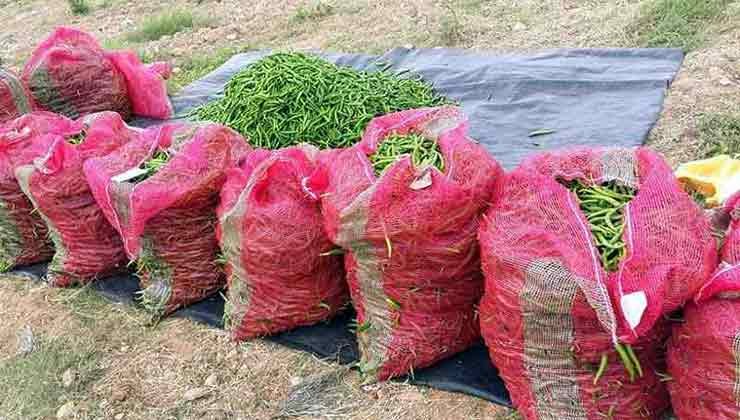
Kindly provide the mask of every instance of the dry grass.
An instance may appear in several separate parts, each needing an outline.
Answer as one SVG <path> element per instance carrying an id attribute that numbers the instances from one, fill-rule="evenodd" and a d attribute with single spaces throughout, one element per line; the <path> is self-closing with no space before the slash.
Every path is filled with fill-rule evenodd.
<path id="1" fill-rule="evenodd" d="M 80 418 L 111 418 L 124 413 L 126 420 L 191 419 L 275 419 L 281 416 L 300 419 L 335 418 L 364 420 L 387 419 L 426 420 L 430 418 L 450 419 L 489 419 L 508 412 L 487 402 L 471 397 L 430 390 L 399 383 L 377 384 L 363 388 L 359 375 L 328 361 L 261 340 L 236 345 L 230 341 L 225 332 L 198 325 L 183 319 L 168 319 L 155 327 L 146 327 L 146 314 L 131 307 L 110 303 L 88 289 L 67 290 L 51 289 L 27 280 L 3 278 L 0 282 L 0 299 L 15 301 L 17 305 L 0 309 L 0 373 L 6 374 L 7 381 L 0 380 L 0 392 L 10 395 L 17 390 L 32 390 L 31 394 L 49 396 L 33 399 L 33 411 L 1 411 L 7 420 L 36 419 L 35 413 L 52 414 L 67 401 L 75 403 Z M 42 345 L 24 362 L 19 364 L 16 354 L 16 333 L 26 325 L 30 326 Z M 74 388 L 62 389 L 59 376 L 72 365 L 80 374 Z M 18 377 L 30 378 L 20 386 L 14 380 Z M 12 404 L 27 404 L 29 400 L 15 399 Z M 200 398 L 188 401 L 194 394 Z M 58 343 L 49 347 L 44 343 Z"/>

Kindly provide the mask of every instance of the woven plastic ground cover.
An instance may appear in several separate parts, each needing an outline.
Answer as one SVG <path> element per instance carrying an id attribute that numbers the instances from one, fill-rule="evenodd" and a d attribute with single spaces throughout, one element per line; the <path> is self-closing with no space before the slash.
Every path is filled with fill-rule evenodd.
<path id="1" fill-rule="evenodd" d="M 72 144 L 69 137 L 57 134 L 51 134 L 42 156 L 29 164 L 18 167 L 14 173 L 24 193 L 28 197 L 43 220 L 55 247 L 55 252 L 48 269 L 47 280 L 51 285 L 63 287 L 84 283 L 115 273 L 125 265 L 125 256 L 119 235 L 107 221 L 93 198 L 82 170 L 83 162 L 90 158 L 107 154 L 136 137 L 138 132 L 126 125 L 118 114 L 111 111 L 89 115 L 81 119 L 83 137 L 78 144 Z"/>
<path id="2" fill-rule="evenodd" d="M 310 325 L 332 317 L 348 303 L 349 299 L 342 262 L 342 256 L 331 252 L 335 247 L 324 231 L 318 197 L 306 182 L 316 172 L 316 160 L 319 150 L 311 146 L 303 145 L 274 151 L 260 150 L 250 154 L 241 167 L 231 170 L 222 192 L 219 210 L 219 239 L 226 261 L 229 288 L 225 312 L 226 326 L 236 341 L 286 331 L 299 326 Z"/>
<path id="3" fill-rule="evenodd" d="M 22 78 L 28 87 L 38 108 L 74 118 L 100 111 L 116 111 L 126 120 L 133 115 L 162 119 L 172 116 L 172 108 L 167 95 L 165 79 L 170 75 L 170 67 L 162 63 L 145 66 L 132 51 L 105 51 L 91 34 L 71 28 L 59 27 L 37 47 L 23 69 Z"/>
<path id="4" fill-rule="evenodd" d="M 684 322 L 674 328 L 668 351 L 668 373 L 672 379 L 668 384 L 675 413 L 680 420 L 724 420 L 737 419 L 740 412 L 740 195 L 735 195 L 728 200 L 723 209 L 731 216 L 731 223 L 721 253 L 721 261 L 717 270 L 696 296 L 695 301 L 684 308 Z"/>
<path id="5" fill-rule="evenodd" d="M 345 263 L 352 301 L 357 311 L 357 334 L 361 357 L 361 369 L 371 378 L 382 380 L 428 366 L 465 349 L 478 340 L 479 330 L 474 308 L 481 294 L 483 286 L 475 237 L 480 213 L 496 197 L 502 178 L 502 169 L 485 150 L 466 135 L 467 121 L 456 107 L 445 107 L 404 111 L 376 118 L 369 123 L 360 143 L 348 149 L 322 154 L 322 167 L 328 172 L 327 186 L 321 189 L 325 225 L 331 239 L 346 250 Z M 415 132 L 436 141 L 445 161 L 444 173 L 433 167 L 414 168 L 408 155 L 404 155 L 377 177 L 368 158 L 390 134 L 404 134 Z"/>
<path id="6" fill-rule="evenodd" d="M 33 101 L 28 90 L 20 78 L 10 71 L 0 67 L 0 125 L 9 122 L 22 115 L 33 111 Z"/>
<path id="7" fill-rule="evenodd" d="M 224 276 L 218 261 L 218 244 L 216 236 L 216 209 L 221 188 L 225 182 L 227 170 L 236 166 L 250 150 L 246 141 L 232 130 L 217 124 L 196 124 L 174 123 L 148 129 L 136 140 L 107 156 L 85 162 L 85 172 L 91 188 L 106 217 L 122 236 L 128 258 L 136 261 L 142 289 L 141 301 L 155 316 L 164 316 L 181 307 L 200 300 L 220 290 L 225 284 Z M 137 169 L 159 150 L 168 152 L 170 159 L 161 169 L 146 179 L 136 182 Z"/>
<path id="8" fill-rule="evenodd" d="M 35 211 L 33 205 L 21 189 L 15 176 L 15 169 L 20 166 L 30 164 L 37 158 L 43 156 L 47 150 L 53 137 L 47 134 L 52 134 L 68 137 L 79 133 L 82 128 L 80 123 L 55 114 L 44 112 L 35 112 L 21 117 L 0 127 L 0 264 L 5 269 L 46 261 L 54 255 L 53 245 L 48 237 L 45 223 Z"/>
<path id="9" fill-rule="evenodd" d="M 716 246 L 701 210 L 680 187 L 667 164 L 649 148 L 631 149 L 577 149 L 537 155 L 527 160 L 507 176 L 503 197 L 486 214 L 479 235 L 486 288 L 480 307 L 481 330 L 492 358 L 505 381 L 515 405 L 526 419 L 631 419 L 656 418 L 668 405 L 667 393 L 656 372 L 662 370 L 662 344 L 668 333 L 663 316 L 677 309 L 698 290 L 711 273 L 716 263 Z M 627 253 L 616 271 L 607 272 L 603 269 L 587 222 L 574 195 L 561 182 L 579 180 L 589 185 L 614 182 L 637 189 L 637 193 L 624 210 L 625 230 L 623 235 Z M 618 340 L 633 344 L 645 375 L 632 382 L 614 350 L 614 343 Z M 593 384 L 603 354 L 608 356 L 608 367 L 599 381 Z"/>

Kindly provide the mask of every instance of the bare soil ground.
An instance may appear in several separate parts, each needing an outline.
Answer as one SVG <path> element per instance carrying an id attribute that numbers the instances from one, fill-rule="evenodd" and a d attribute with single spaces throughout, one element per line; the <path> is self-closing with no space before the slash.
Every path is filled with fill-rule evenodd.
<path id="1" fill-rule="evenodd" d="M 221 332 L 183 320 L 168 320 L 155 327 L 146 327 L 143 315 L 133 308 L 110 304 L 87 289 L 57 290 L 19 279 L 0 279 L 0 366 L 0 389 L 18 390 L 0 396 L 0 419 L 54 418 L 61 406 L 69 407 L 72 419 L 269 419 L 303 410 L 304 419 L 332 416 L 353 419 L 501 419 L 513 417 L 509 411 L 474 398 L 395 383 L 362 387 L 356 372 L 343 373 L 337 365 L 260 340 L 236 346 Z M 79 26 L 110 42 L 120 42 L 147 17 L 167 10 L 186 9 L 203 18 L 197 27 L 152 42 L 129 45 L 151 58 L 173 60 L 178 67 L 192 55 L 209 54 L 223 47 L 316 48 L 328 50 L 380 52 L 395 46 L 410 44 L 421 47 L 447 46 L 496 51 L 518 51 L 560 47 L 637 47 L 631 25 L 639 16 L 643 0 L 447 0 L 351 0 L 334 2 L 331 11 L 302 17 L 316 3 L 302 0 L 93 1 L 91 14 L 74 17 L 64 1 L 0 0 L 0 55 L 5 65 L 18 70 L 33 48 L 55 25 Z M 740 111 L 740 1 L 727 7 L 728 18 L 707 28 L 704 45 L 688 54 L 683 67 L 669 91 L 662 116 L 648 143 L 665 154 L 674 165 L 701 155 L 701 145 L 697 139 L 697 118 L 704 113 Z M 19 343 L 26 338 L 29 326 L 37 346 L 30 356 L 17 356 Z M 326 397 L 301 402 L 300 387 L 317 386 L 309 395 Z M 316 375 L 330 375 L 322 383 Z"/>

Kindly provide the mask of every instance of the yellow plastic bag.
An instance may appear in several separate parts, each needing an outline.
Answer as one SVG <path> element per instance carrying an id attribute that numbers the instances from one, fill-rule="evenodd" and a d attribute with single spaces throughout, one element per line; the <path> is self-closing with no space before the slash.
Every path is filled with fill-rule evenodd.
<path id="1" fill-rule="evenodd" d="M 720 155 L 715 157 L 707 159 L 694 161 L 683 164 L 675 172 L 676 176 L 681 183 L 689 190 L 696 191 L 705 197 L 707 207 L 715 207 L 720 205 L 735 192 L 740 191 L 740 160 L 734 159 L 727 155 Z"/>

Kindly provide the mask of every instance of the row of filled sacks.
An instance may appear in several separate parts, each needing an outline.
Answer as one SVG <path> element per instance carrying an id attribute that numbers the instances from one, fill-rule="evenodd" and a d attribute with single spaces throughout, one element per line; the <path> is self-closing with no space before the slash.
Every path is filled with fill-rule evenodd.
<path id="1" fill-rule="evenodd" d="M 116 113 L 94 114 L 76 121 L 50 113 L 31 113 L 0 129 L 0 162 L 3 166 L 4 204 L 2 249 L 5 269 L 42 261 L 53 255 L 48 272 L 49 284 L 60 286 L 83 284 L 124 269 L 129 261 L 135 262 L 142 288 L 141 303 L 158 318 L 219 291 L 228 280 L 226 324 L 235 339 L 244 340 L 319 322 L 346 308 L 351 300 L 358 312 L 357 331 L 364 373 L 381 380 L 426 366 L 467 348 L 480 338 L 475 309 L 483 288 L 476 237 L 480 213 L 497 197 L 504 172 L 484 148 L 466 136 L 467 121 L 456 107 L 445 107 L 405 111 L 376 118 L 369 125 L 361 141 L 349 149 L 320 150 L 304 145 L 274 151 L 252 150 L 247 141 L 226 127 L 207 123 L 173 123 L 142 130 L 128 127 Z M 395 158 L 380 172 L 373 167 L 373 157 L 386 139 L 413 134 L 424 136 L 437 146 L 445 166 L 415 165 L 408 154 Z"/>
<path id="2" fill-rule="evenodd" d="M 25 65 L 20 77 L 9 70 L 0 68 L 0 125 L 33 111 L 47 111 L 57 113 L 74 119 L 97 112 L 110 111 L 116 112 L 128 121 L 133 115 L 161 119 L 172 117 L 172 108 L 167 93 L 166 80 L 172 71 L 168 64 L 160 62 L 144 65 L 133 51 L 109 51 L 104 49 L 92 35 L 73 28 L 60 27 L 38 45 Z"/>
<path id="3" fill-rule="evenodd" d="M 647 149 L 587 149 L 535 155 L 506 177 L 485 150 L 465 135 L 465 119 L 454 107 L 399 112 L 372 120 L 359 144 L 348 149 L 319 151 L 305 145 L 276 151 L 252 150 L 244 139 L 221 125 L 178 123 L 140 130 L 127 127 L 116 113 L 102 113 L 76 121 L 46 113 L 26 115 L 0 131 L 0 162 L 3 166 L 3 252 L 7 267 L 41 261 L 55 254 L 49 269 L 49 283 L 62 286 L 87 282 L 124 268 L 129 259 L 136 262 L 143 289 L 142 303 L 158 317 L 219 291 L 226 281 L 219 265 L 225 262 L 228 281 L 227 327 L 238 341 L 327 320 L 351 300 L 358 312 L 357 333 L 363 372 L 373 379 L 386 379 L 429 365 L 468 347 L 479 338 L 479 320 L 485 339 L 516 404 L 526 418 L 656 418 L 669 404 L 663 381 L 665 340 L 671 328 L 663 318 L 681 306 L 706 284 L 717 263 L 715 243 L 702 210 L 684 193 L 661 157 Z M 578 196 L 567 188 L 574 179 L 587 184 L 618 183 L 637 191 L 624 209 L 625 254 L 616 271 L 602 268 L 587 216 L 582 215 Z M 376 175 L 371 157 L 391 135 L 419 133 L 439 144 L 445 168 L 415 167 L 410 157 L 404 156 Z M 479 252 L 483 259 L 486 292 L 476 312 L 483 289 Z M 46 230 L 56 246 L 48 245 Z"/>
<path id="4" fill-rule="evenodd" d="M 533 155 L 505 177 L 503 198 L 494 203 L 484 216 L 479 235 L 486 287 L 479 311 L 483 337 L 519 412 L 527 419 L 660 419 L 670 405 L 667 380 L 679 418 L 737 418 L 734 389 L 726 378 L 736 376 L 736 358 L 728 358 L 726 338 L 720 351 L 717 333 L 727 333 L 726 321 L 737 319 L 729 314 L 710 323 L 711 314 L 698 315 L 691 304 L 686 310 L 687 324 L 675 327 L 670 370 L 666 367 L 666 342 L 674 326 L 669 319 L 709 283 L 718 263 L 717 245 L 708 216 L 683 189 L 662 157 L 646 148 L 629 149 L 578 149 Z M 726 411 L 718 408 L 712 385 L 715 381 L 724 381 L 725 403 L 732 397 L 732 407 Z M 709 350 L 724 354 L 723 366 L 700 363 Z M 618 259 L 603 258 L 605 253 L 614 251 Z"/>
<path id="5" fill-rule="evenodd" d="M 680 419 L 713 420 L 736 419 L 740 414 L 740 299 L 740 222 L 740 193 L 729 197 L 721 208 L 721 214 L 730 220 L 720 253 L 720 265 L 707 283 L 703 285 L 692 302 L 685 307 L 681 324 L 674 329 L 668 346 L 668 373 L 670 377 L 668 384 L 675 414 Z"/>

